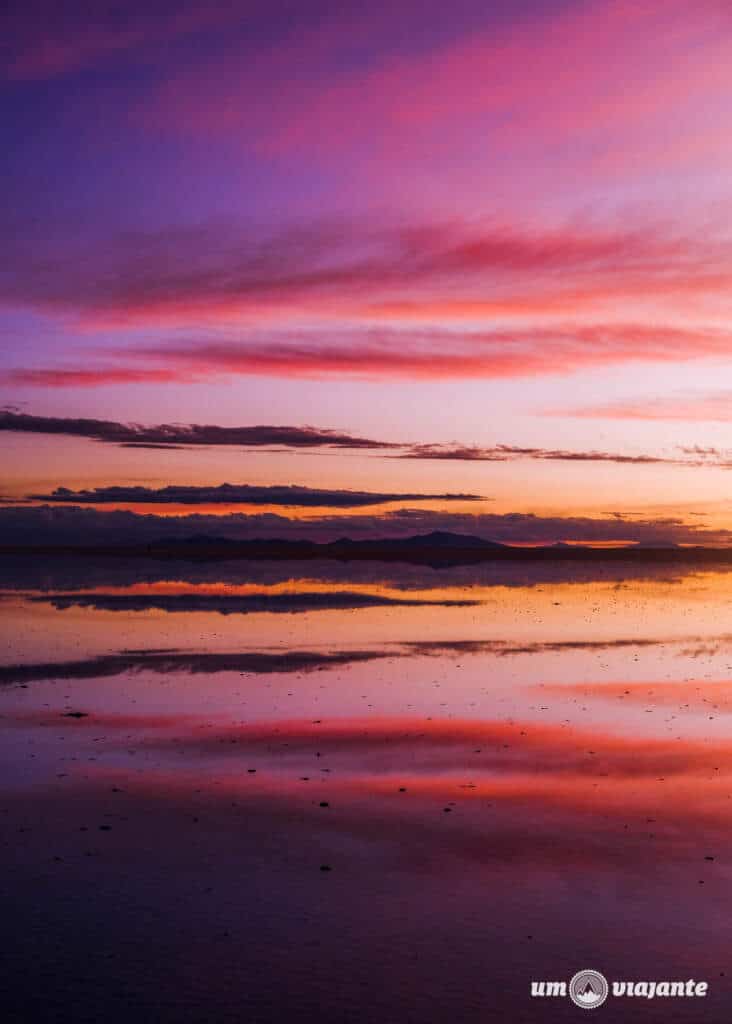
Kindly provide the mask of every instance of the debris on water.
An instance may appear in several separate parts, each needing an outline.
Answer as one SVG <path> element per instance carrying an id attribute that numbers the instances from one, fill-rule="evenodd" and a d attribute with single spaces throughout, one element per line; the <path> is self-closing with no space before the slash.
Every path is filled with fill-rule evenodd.
<path id="1" fill-rule="evenodd" d="M 80 719 L 88 717 L 88 713 L 83 712 L 79 711 L 71 711 L 63 713 L 62 717 L 74 718 L 75 719 Z"/>

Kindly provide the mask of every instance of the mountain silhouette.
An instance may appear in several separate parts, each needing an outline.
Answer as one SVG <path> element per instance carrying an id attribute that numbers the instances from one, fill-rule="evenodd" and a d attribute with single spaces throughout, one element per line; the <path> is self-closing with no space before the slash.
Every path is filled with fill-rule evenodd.
<path id="1" fill-rule="evenodd" d="M 490 548 L 505 548 L 505 545 L 476 536 L 436 530 L 425 534 L 415 535 L 399 542 L 401 544 L 420 546 L 441 547 Z"/>

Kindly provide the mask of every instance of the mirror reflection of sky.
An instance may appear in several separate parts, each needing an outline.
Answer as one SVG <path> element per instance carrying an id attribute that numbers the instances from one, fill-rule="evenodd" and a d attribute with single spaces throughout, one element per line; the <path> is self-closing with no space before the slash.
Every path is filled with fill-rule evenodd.
<path id="1" fill-rule="evenodd" d="M 97 947 L 110 952 L 98 969 L 109 982 L 136 991 L 141 1006 L 193 1020 L 198 1011 L 229 1013 L 235 1003 L 282 1018 L 303 998 L 318 999 L 327 1021 L 344 1012 L 396 1020 L 431 985 L 439 1012 L 449 997 L 459 1019 L 502 1019 L 511 1003 L 519 1020 L 544 1019 L 528 996 L 529 978 L 569 974 L 584 955 L 611 974 L 694 976 L 711 982 L 706 1008 L 724 1011 L 728 919 L 722 910 L 728 885 L 732 637 L 724 630 L 732 576 L 721 571 L 624 579 L 543 579 L 540 566 L 519 583 L 482 578 L 478 567 L 443 570 L 391 566 L 337 567 L 347 577 L 335 584 L 286 563 L 263 571 L 280 579 L 262 581 L 262 565 L 193 566 L 171 579 L 124 580 L 130 566 L 85 572 L 48 562 L 42 581 L 18 567 L 2 579 L 0 719 L 5 822 L 14 836 L 7 865 L 25 907 L 11 959 L 23 986 L 22 953 L 39 927 L 58 952 L 41 964 L 62 999 L 84 962 L 100 954 L 88 945 L 104 917 L 111 923 Z M 341 593 L 415 596 L 428 603 L 270 610 L 228 608 L 231 595 Z M 166 955 L 179 976 L 180 1010 L 169 982 L 150 967 L 136 975 L 126 943 L 169 945 L 172 927 L 180 934 Z M 399 995 L 379 950 L 387 942 L 400 957 L 418 956 Z M 218 607 L 163 610 L 154 601 L 171 592 L 190 595 L 204 591 Z M 148 608 L 98 607 L 75 599 L 125 593 L 154 599 Z M 299 944 L 307 979 L 288 967 L 277 985 L 281 951 Z M 391 993 L 391 1010 L 359 993 L 366 973 Z M 207 938 L 222 947 L 203 977 L 192 966 Z M 339 963 L 344 993 L 336 999 L 318 962 Z M 74 902 L 72 894 L 82 877 L 95 909 Z M 490 965 L 473 956 L 476 941 L 491 943 Z M 674 1006 L 672 1019 L 693 1020 L 691 1008 Z M 437 972 L 446 955 L 452 968 L 450 984 Z M 30 1004 L 47 1005 L 37 989 Z"/>

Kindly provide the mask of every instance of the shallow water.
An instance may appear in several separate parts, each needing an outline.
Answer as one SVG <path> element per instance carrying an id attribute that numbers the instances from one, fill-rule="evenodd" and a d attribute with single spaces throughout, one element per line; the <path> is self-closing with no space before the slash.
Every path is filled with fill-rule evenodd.
<path id="1" fill-rule="evenodd" d="M 583 1012 L 565 999 L 531 999 L 531 980 L 568 980 L 579 968 L 596 968 L 612 980 L 704 980 L 710 987 L 705 999 L 609 999 L 599 1012 L 605 1020 L 722 1021 L 732 1012 L 729 903 L 732 862 L 732 572 L 658 571 L 625 578 L 623 567 L 500 566 L 448 569 L 345 564 L 93 564 L 15 562 L 0 567 L 0 755 L 5 786 L 0 808 L 6 1009 L 24 1020 L 287 1021 L 567 1021 Z"/>

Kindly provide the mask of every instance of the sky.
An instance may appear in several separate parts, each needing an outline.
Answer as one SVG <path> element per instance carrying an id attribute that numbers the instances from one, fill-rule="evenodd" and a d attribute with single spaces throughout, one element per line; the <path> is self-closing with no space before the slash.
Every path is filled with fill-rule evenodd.
<path id="1" fill-rule="evenodd" d="M 732 391 L 732 131 L 732 10 L 726 0 L 544 0 L 348 2 L 131 2 L 120 8 L 38 0 L 5 5 L 0 21 L 0 111 L 3 123 L 0 306 L 0 535 L 139 529 L 142 514 L 197 528 L 223 518 L 242 535 L 401 534 L 415 529 L 452 528 L 521 543 L 559 540 L 731 543 Z"/>

